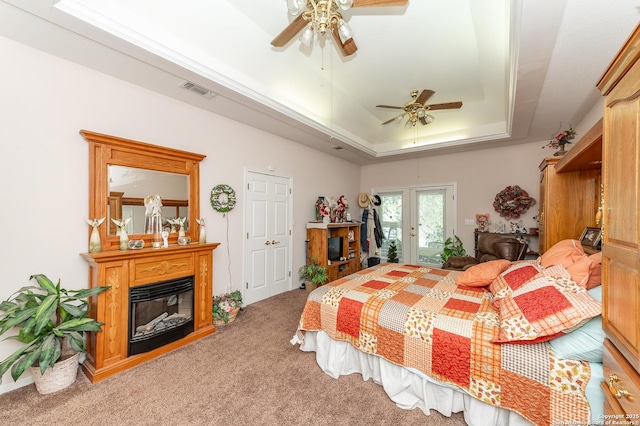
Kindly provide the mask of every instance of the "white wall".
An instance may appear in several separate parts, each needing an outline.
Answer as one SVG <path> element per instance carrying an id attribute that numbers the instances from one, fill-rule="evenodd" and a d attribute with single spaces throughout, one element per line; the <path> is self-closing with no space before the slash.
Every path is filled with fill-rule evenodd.
<path id="1" fill-rule="evenodd" d="M 537 201 L 539 197 L 539 165 L 545 157 L 553 155 L 554 149 L 542 148 L 548 141 L 533 143 L 412 159 L 365 166 L 361 167 L 361 192 L 370 192 L 374 189 L 393 188 L 432 184 L 457 183 L 457 209 L 456 234 L 461 238 L 468 253 L 473 255 L 474 243 L 473 232 L 476 226 L 464 225 L 465 219 L 475 220 L 475 213 L 489 213 L 491 222 L 496 223 L 501 221 L 507 224 L 509 221 L 499 215 L 493 207 L 494 197 L 508 185 L 518 185 Z M 598 101 L 579 125 L 574 127 L 577 132 L 576 143 L 602 116 L 602 103 Z M 522 220 L 526 228 L 537 227 L 537 222 L 532 218 L 537 215 L 539 206 L 537 203 L 516 221 Z M 537 249 L 537 240 L 531 239 L 532 246 Z M 550 129 L 550 138 L 556 129 Z M 567 145 L 566 149 L 570 150 L 574 145 Z"/>
<path id="2" fill-rule="evenodd" d="M 87 287 L 88 267 L 78 254 L 88 251 L 89 228 L 85 222 L 88 212 L 88 145 L 78 132 L 84 129 L 208 155 L 201 164 L 201 216 L 206 218 L 208 241 L 223 243 L 214 253 L 214 293 L 224 292 L 229 281 L 229 258 L 233 289 L 241 288 L 242 274 L 244 177 L 246 169 L 266 172 L 269 165 L 275 167 L 275 174 L 292 177 L 294 187 L 293 260 L 291 265 L 294 289 L 298 286 L 297 268 L 304 263 L 304 241 L 306 237 L 306 222 L 314 218 L 314 204 L 318 195 L 345 195 L 356 202 L 360 185 L 359 167 L 284 139 L 166 97 L 0 37 L 0 57 L 4 58 L 0 73 L 2 100 L 0 104 L 0 133 L 2 164 L 0 168 L 0 221 L 3 225 L 1 252 L 2 268 L 1 301 L 26 284 L 31 274 L 42 273 L 70 288 Z M 226 219 L 209 207 L 210 189 L 221 182 L 231 185 L 238 194 L 237 207 L 229 215 L 229 257 L 226 244 Z M 0 360 L 9 355 L 19 345 L 0 340 Z M 15 386 L 7 373 L 0 388 L 0 394 Z M 331 173 L 313 172 L 329 164 Z"/>

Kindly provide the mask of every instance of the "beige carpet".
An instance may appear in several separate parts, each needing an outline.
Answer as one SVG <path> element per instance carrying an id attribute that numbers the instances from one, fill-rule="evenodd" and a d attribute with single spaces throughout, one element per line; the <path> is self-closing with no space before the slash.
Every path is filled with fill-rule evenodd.
<path id="1" fill-rule="evenodd" d="M 33 384 L 0 396 L 0 425 L 58 425 L 62 424 L 105 425 L 322 425 L 332 424 L 366 425 L 465 425 L 461 413 L 448 418 L 434 411 L 428 417 L 420 410 L 401 410 L 387 397 L 382 387 L 370 381 L 364 382 L 359 374 L 344 376 L 337 380 L 325 375 L 315 363 L 315 353 L 306 353 L 288 343 L 295 332 L 307 293 L 303 290 L 294 290 L 245 307 L 233 324 L 220 327 L 216 333 L 144 364 L 93 385 L 81 372 L 72 387 L 51 395 L 39 395 Z"/>

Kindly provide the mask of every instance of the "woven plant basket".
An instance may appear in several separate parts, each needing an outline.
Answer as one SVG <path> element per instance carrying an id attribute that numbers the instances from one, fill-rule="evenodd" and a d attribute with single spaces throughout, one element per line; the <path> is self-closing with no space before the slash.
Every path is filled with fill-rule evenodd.
<path id="1" fill-rule="evenodd" d="M 225 323 L 222 319 L 214 318 L 213 319 L 213 324 L 217 326 L 225 325 L 230 324 L 234 322 L 238 313 L 240 310 L 240 308 L 236 308 L 235 310 L 230 313 L 230 317 L 228 322 Z"/>
<path id="2" fill-rule="evenodd" d="M 41 375 L 39 367 L 30 367 L 30 371 L 34 379 L 37 391 L 41 394 L 49 394 L 63 389 L 69 386 L 75 382 L 77 375 L 80 353 L 75 353 L 74 355 L 64 360 L 56 362 L 53 368 L 47 368 L 44 375 Z"/>

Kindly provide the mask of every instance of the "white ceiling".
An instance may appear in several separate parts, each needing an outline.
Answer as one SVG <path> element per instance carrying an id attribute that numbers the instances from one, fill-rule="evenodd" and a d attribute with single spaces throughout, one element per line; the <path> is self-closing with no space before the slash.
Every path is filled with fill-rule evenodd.
<path id="1" fill-rule="evenodd" d="M 0 34 L 40 49 L 216 113 L 361 164 L 468 149 L 547 140 L 564 125 L 579 123 L 600 96 L 594 85 L 638 21 L 640 0 L 411 0 L 403 7 L 358 7 L 342 13 L 354 32 L 358 53 L 344 59 L 329 39 L 306 49 L 295 39 L 282 49 L 269 44 L 290 22 L 285 0 L 111 0 L 0 0 Z M 410 90 L 432 89 L 436 92 L 427 103 L 464 102 L 460 110 L 433 111 L 434 123 L 408 129 L 401 123 L 380 124 L 397 115 L 395 110 L 376 108 L 377 103 L 402 106 L 410 97 Z M 219 94 L 209 100 L 178 87 L 187 80 Z"/>

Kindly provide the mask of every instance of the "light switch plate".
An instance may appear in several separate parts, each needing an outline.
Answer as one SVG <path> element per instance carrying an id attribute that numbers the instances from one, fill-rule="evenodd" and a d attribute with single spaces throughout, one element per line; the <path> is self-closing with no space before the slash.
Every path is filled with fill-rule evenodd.
<path id="1" fill-rule="evenodd" d="M 465 219 L 465 225 L 470 226 L 471 226 L 475 225 L 475 221 L 472 219 Z"/>

